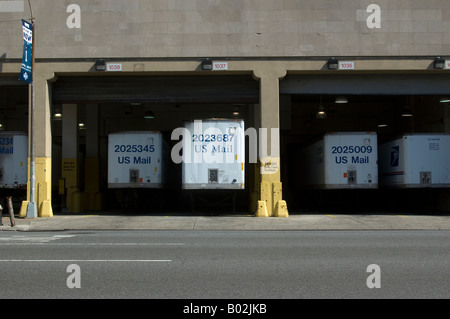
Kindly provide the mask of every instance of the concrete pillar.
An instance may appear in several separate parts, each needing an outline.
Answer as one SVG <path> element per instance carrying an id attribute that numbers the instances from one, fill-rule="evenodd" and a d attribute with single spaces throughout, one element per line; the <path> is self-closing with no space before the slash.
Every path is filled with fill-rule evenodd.
<path id="1" fill-rule="evenodd" d="M 256 212 L 258 208 L 258 203 L 260 191 L 260 171 L 259 173 L 260 164 L 249 158 L 248 170 L 249 178 L 249 207 L 252 212 Z M 252 121 L 248 123 L 248 127 L 255 128 L 255 132 L 258 132 L 260 125 L 260 104 L 256 104 L 252 106 L 251 111 L 252 117 Z M 252 148 L 257 147 L 257 135 L 254 139 L 248 138 L 249 146 L 249 151 L 251 147 Z"/>
<path id="2" fill-rule="evenodd" d="M 99 137 L 98 130 L 98 104 L 86 104 L 86 142 L 85 175 L 85 182 L 86 210 L 101 210 L 102 205 L 101 196 L 99 189 L 99 158 L 98 141 Z"/>
<path id="3" fill-rule="evenodd" d="M 66 196 L 66 205 L 69 212 L 78 212 L 82 211 L 82 197 L 79 186 L 79 174 L 78 151 L 78 127 L 77 110 L 78 106 L 75 104 L 63 104 L 62 109 L 62 175 L 61 175 L 64 180 Z"/>
<path id="4" fill-rule="evenodd" d="M 256 216 L 265 217 L 265 216 L 288 217 L 288 211 L 286 202 L 282 198 L 282 187 L 280 169 L 280 149 L 279 130 L 280 126 L 279 93 L 279 80 L 286 75 L 286 71 L 278 69 L 266 68 L 254 71 L 254 75 L 260 82 L 260 101 L 259 110 L 260 128 L 258 137 L 259 141 L 259 150 L 260 173 L 259 178 L 260 192 Z"/>
<path id="5" fill-rule="evenodd" d="M 52 145 L 51 122 L 49 83 L 54 77 L 54 73 L 49 73 L 41 72 L 40 67 L 36 65 L 34 73 L 34 127 L 29 126 L 29 133 L 33 129 L 34 143 L 35 167 L 35 200 L 39 217 L 53 217 L 53 212 L 51 202 L 51 163 Z M 23 201 L 19 215 L 21 217 L 26 217 L 26 211 L 30 198 L 30 158 L 28 158 L 28 175 L 27 200 Z"/>

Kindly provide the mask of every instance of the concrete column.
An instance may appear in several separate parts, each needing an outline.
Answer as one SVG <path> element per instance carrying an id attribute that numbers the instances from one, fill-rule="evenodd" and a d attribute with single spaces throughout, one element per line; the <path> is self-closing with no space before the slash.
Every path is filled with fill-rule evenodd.
<path id="1" fill-rule="evenodd" d="M 253 159 L 251 159 L 249 154 L 248 172 L 249 180 L 249 208 L 251 212 L 257 212 L 260 189 L 260 176 L 259 169 L 260 165 Z M 256 133 L 259 129 L 260 123 L 260 104 L 253 104 L 250 111 L 252 115 L 251 120 L 246 126 L 250 128 L 254 128 Z M 248 149 L 250 150 L 256 146 L 257 148 L 257 136 L 254 140 L 249 137 L 248 141 L 249 145 Z"/>
<path id="2" fill-rule="evenodd" d="M 49 73 L 41 72 L 39 65 L 36 65 L 34 75 L 34 127 L 29 126 L 29 133 L 33 129 L 34 136 L 35 174 L 35 200 L 39 217 L 53 217 L 51 201 L 51 162 L 52 146 L 51 119 L 49 86 L 48 82 L 54 78 L 54 73 Z M 19 217 L 26 217 L 26 211 L 30 198 L 30 158 L 28 158 L 28 175 L 27 200 L 22 202 Z"/>
<path id="3" fill-rule="evenodd" d="M 81 200 L 79 190 L 79 177 L 78 148 L 78 132 L 77 109 L 77 104 L 63 104 L 62 109 L 62 175 L 61 175 L 64 180 L 66 197 L 66 205 L 69 212 L 78 212 L 82 211 Z"/>
<path id="4" fill-rule="evenodd" d="M 254 75 L 260 82 L 260 106 L 259 108 L 260 128 L 258 137 L 259 141 L 259 149 L 260 173 L 259 177 L 260 189 L 260 193 L 256 215 L 262 217 L 268 216 L 283 217 L 288 217 L 287 203 L 282 198 L 282 187 L 280 169 L 280 149 L 279 130 L 280 126 L 279 113 L 279 80 L 286 75 L 286 71 L 282 69 L 270 68 L 259 69 L 254 71 Z"/>
<path id="5" fill-rule="evenodd" d="M 98 130 L 98 104 L 86 104 L 86 142 L 85 175 L 85 185 L 86 209 L 91 210 L 101 210 L 101 195 L 99 191 L 99 158 L 98 141 L 99 137 Z"/>

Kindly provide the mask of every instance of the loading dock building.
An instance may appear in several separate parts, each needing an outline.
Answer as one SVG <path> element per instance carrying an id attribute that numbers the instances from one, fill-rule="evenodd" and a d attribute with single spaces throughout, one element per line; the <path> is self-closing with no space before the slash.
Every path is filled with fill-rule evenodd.
<path id="1" fill-rule="evenodd" d="M 348 0 L 150 0 L 76 0 L 72 3 L 56 0 L 31 0 L 31 12 L 27 1 L 0 1 L 0 123 L 5 131 L 34 132 L 36 199 L 39 216 L 46 217 L 63 207 L 72 212 L 104 209 L 111 202 L 107 188 L 107 138 L 110 133 L 124 131 L 160 131 L 168 134 L 187 120 L 210 118 L 243 118 L 247 127 L 279 130 L 279 134 L 271 135 L 263 144 L 271 151 L 256 163 L 247 163 L 244 201 L 247 209 L 261 216 L 288 216 L 288 209 L 304 209 L 309 200 L 297 182 L 303 176 L 296 157 L 298 150 L 328 132 L 376 131 L 381 142 L 406 133 L 450 133 L 450 89 L 450 3 L 445 0 L 388 1 Z M 30 94 L 28 86 L 18 80 L 23 56 L 23 48 L 21 19 L 29 20 L 32 14 L 35 23 L 34 38 L 35 65 L 33 70 L 34 94 Z M 439 189 L 425 195 L 436 208 L 448 210 L 450 201 L 449 189 Z M 152 111 L 157 119 L 144 119 L 146 111 Z M 326 119 L 315 116 L 319 109 L 326 111 Z M 22 206 L 21 215 L 29 199 L 30 188 L 28 184 L 28 194 Z M 34 125 L 30 128 L 29 113 L 34 113 Z"/>

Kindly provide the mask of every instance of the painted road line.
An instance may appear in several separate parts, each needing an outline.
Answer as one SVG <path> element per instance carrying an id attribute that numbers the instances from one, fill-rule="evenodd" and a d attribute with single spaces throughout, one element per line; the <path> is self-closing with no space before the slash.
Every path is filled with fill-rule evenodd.
<path id="1" fill-rule="evenodd" d="M 45 242 L 5 242 L 0 245 L 36 245 L 57 246 L 184 246 L 184 243 L 65 243 Z"/>
<path id="2" fill-rule="evenodd" d="M 65 260 L 53 259 L 40 260 L 26 259 L 10 259 L 8 260 L 0 260 L 0 262 L 72 262 L 102 262 L 170 262 L 173 260 L 105 260 L 107 259 L 101 260 L 71 260 L 63 259 Z"/>

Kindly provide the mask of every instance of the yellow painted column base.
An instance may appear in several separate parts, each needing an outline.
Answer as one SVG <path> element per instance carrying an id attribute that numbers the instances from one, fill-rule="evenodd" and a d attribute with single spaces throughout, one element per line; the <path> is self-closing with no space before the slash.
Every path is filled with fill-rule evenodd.
<path id="1" fill-rule="evenodd" d="M 94 194 L 96 195 L 95 196 L 94 207 L 91 209 L 98 211 L 102 210 L 104 200 L 104 196 L 102 192 L 98 192 Z"/>
<path id="2" fill-rule="evenodd" d="M 276 217 L 289 217 L 288 208 L 287 210 L 287 205 L 286 201 L 282 200 L 279 200 L 276 205 L 275 216 Z"/>
<path id="3" fill-rule="evenodd" d="M 258 201 L 258 205 L 257 210 L 255 215 L 258 217 L 289 217 L 289 215 L 286 201 L 282 200 L 282 183 L 278 181 L 268 182 L 270 181 L 262 181 L 260 188 L 260 200 Z"/>
<path id="4" fill-rule="evenodd" d="M 22 201 L 21 208 L 19 213 L 19 217 L 21 218 L 25 218 L 26 216 L 27 209 L 29 201 Z"/>
<path id="5" fill-rule="evenodd" d="M 51 202 L 51 158 L 43 157 L 36 157 L 35 160 L 35 200 L 37 208 L 38 217 L 53 217 L 53 212 Z M 28 171 L 27 194 L 27 200 L 23 201 L 20 210 L 19 217 L 26 218 L 27 208 L 29 203 L 30 195 L 30 158 L 28 158 Z"/>
<path id="6" fill-rule="evenodd" d="M 75 213 L 79 213 L 84 211 L 85 209 L 85 193 L 79 192 L 75 192 L 73 193 L 72 194 L 72 204 L 70 208 L 70 212 Z"/>
<path id="7" fill-rule="evenodd" d="M 269 217 L 269 215 L 267 209 L 266 202 L 264 201 L 258 201 L 257 208 L 255 216 L 258 217 Z"/>
<path id="8" fill-rule="evenodd" d="M 53 217 L 53 212 L 51 202 L 50 200 L 43 200 L 38 209 L 38 217 Z M 22 218 L 26 218 L 28 203 L 29 205 L 29 201 L 22 201 L 21 208 L 20 207 L 19 217 Z"/>
<path id="9" fill-rule="evenodd" d="M 43 200 L 45 201 L 42 201 L 41 205 L 40 205 L 38 213 L 39 217 L 53 217 L 53 212 L 52 208 L 51 201 L 47 200 Z"/>

